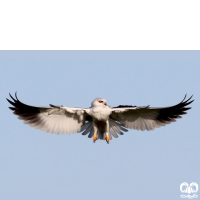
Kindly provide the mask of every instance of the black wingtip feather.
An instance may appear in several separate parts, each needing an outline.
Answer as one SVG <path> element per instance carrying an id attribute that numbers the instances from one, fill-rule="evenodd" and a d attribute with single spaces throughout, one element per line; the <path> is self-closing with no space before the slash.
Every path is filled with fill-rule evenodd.
<path id="1" fill-rule="evenodd" d="M 13 102 L 8 99 L 7 100 L 11 105 L 15 106 L 15 102 Z"/>
<path id="2" fill-rule="evenodd" d="M 186 104 L 193 96 L 193 94 L 190 98 L 185 101 Z M 194 100 L 193 99 L 193 101 L 194 101 Z"/>
<path id="3" fill-rule="evenodd" d="M 19 101 L 17 97 L 17 91 L 15 92 L 15 96 L 17 100 L 18 101 Z"/>
<path id="4" fill-rule="evenodd" d="M 183 102 L 187 96 L 187 93 L 186 93 L 182 101 Z"/>
<path id="5" fill-rule="evenodd" d="M 11 107 L 9 107 L 10 110 L 15 111 L 15 108 Z"/>
<path id="6" fill-rule="evenodd" d="M 157 118 L 157 120 L 162 121 L 167 121 L 171 122 L 172 121 L 171 119 L 179 118 L 183 118 L 179 115 L 183 115 L 188 113 L 184 111 L 186 111 L 192 108 L 190 107 L 185 107 L 190 104 L 195 100 L 191 100 L 191 99 L 193 96 L 193 95 L 189 98 L 186 100 L 185 100 L 187 95 L 188 94 L 186 94 L 183 100 L 178 104 L 174 106 L 161 109 L 159 114 Z"/>
<path id="7" fill-rule="evenodd" d="M 12 113 L 19 115 L 23 115 L 25 113 L 33 114 L 36 113 L 40 113 L 40 111 L 39 107 L 35 107 L 31 106 L 25 104 L 20 101 L 19 100 L 17 97 L 17 91 L 15 94 L 15 98 L 9 93 L 10 96 L 13 101 L 10 100 L 6 98 L 9 103 L 13 106 L 15 107 L 8 107 L 13 111 L 15 111 Z"/>
<path id="8" fill-rule="evenodd" d="M 9 95 L 12 99 L 15 103 L 16 101 L 9 92 Z"/>

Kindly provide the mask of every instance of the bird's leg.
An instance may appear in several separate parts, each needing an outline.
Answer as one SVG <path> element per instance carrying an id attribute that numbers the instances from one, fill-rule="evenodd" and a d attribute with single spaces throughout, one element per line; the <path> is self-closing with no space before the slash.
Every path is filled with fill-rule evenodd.
<path id="1" fill-rule="evenodd" d="M 106 124 L 106 138 L 105 138 L 107 143 L 109 144 L 110 139 L 109 134 L 109 121 L 107 119 Z"/>
<path id="2" fill-rule="evenodd" d="M 106 138 L 105 138 L 107 143 L 109 144 L 110 139 L 108 133 L 106 133 Z"/>
<path id="3" fill-rule="evenodd" d="M 94 127 L 94 132 L 93 141 L 94 143 L 97 139 L 97 132 L 98 130 L 94 125 L 93 129 Z"/>

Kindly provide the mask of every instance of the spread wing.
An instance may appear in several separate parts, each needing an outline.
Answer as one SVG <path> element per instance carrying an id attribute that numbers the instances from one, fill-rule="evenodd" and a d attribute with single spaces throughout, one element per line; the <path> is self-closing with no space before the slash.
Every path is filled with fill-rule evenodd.
<path id="1" fill-rule="evenodd" d="M 190 107 L 185 107 L 190 104 L 195 100 L 191 100 L 192 96 L 189 99 L 185 100 L 186 96 L 185 94 L 185 98 L 178 104 L 174 106 L 169 107 L 153 108 L 149 107 L 149 106 L 145 107 L 129 106 L 120 106 L 113 108 L 112 107 L 112 112 L 110 116 L 110 118 L 121 123 L 124 127 L 132 129 L 140 130 L 144 131 L 145 130 L 154 130 L 154 129 L 176 121 L 175 119 L 177 118 L 181 118 L 181 116 L 179 116 L 187 113 L 184 111 L 191 109 Z"/>
<path id="2" fill-rule="evenodd" d="M 13 101 L 7 99 L 10 104 L 14 106 L 15 107 L 8 107 L 13 111 L 15 111 L 13 113 L 19 116 L 18 118 L 25 121 L 24 122 L 24 123 L 30 125 L 30 126 L 40 130 L 52 133 L 61 134 L 68 134 L 72 133 L 81 132 L 81 128 L 85 123 L 85 121 L 89 121 L 92 119 L 91 118 L 87 113 L 89 109 L 77 108 L 69 107 L 55 106 L 50 104 L 51 107 L 36 107 L 28 105 L 25 104 L 19 101 L 16 94 L 15 95 L 16 99 L 14 99 L 10 94 L 10 96 Z"/>

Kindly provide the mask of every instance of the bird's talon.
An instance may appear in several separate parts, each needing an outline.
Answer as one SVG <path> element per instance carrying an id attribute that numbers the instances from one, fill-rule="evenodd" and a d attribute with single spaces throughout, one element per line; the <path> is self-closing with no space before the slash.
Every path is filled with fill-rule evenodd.
<path id="1" fill-rule="evenodd" d="M 93 141 L 94 143 L 97 139 L 97 135 L 95 133 L 93 137 Z"/>
<path id="2" fill-rule="evenodd" d="M 106 141 L 109 145 L 109 137 L 110 136 L 106 135 Z"/>

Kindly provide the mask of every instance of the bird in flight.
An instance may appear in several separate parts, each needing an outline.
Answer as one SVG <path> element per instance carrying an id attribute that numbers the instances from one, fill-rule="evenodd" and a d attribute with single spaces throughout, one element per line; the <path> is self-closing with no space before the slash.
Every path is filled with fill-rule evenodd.
<path id="1" fill-rule="evenodd" d="M 25 104 L 18 100 L 16 92 L 14 98 L 9 94 L 12 100 L 6 99 L 13 107 L 8 107 L 13 111 L 13 113 L 17 115 L 20 120 L 24 120 L 24 123 L 28 125 L 37 129 L 51 133 L 60 134 L 64 134 L 77 133 L 82 132 L 82 135 L 88 135 L 89 138 L 93 138 L 93 143 L 98 139 L 106 140 L 107 144 L 112 138 L 112 136 L 116 138 L 120 135 L 122 135 L 129 130 L 125 128 L 140 130 L 153 130 L 160 127 L 175 121 L 176 118 L 182 118 L 179 116 L 187 113 L 184 111 L 191 109 L 190 107 L 185 107 L 190 104 L 195 100 L 191 100 L 192 96 L 186 100 L 186 94 L 182 101 L 178 104 L 170 107 L 165 107 L 155 108 L 147 106 L 141 107 L 125 105 L 120 105 L 117 107 L 112 107 L 108 106 L 105 99 L 101 98 L 96 98 L 91 104 L 91 108 L 85 108 L 69 107 L 57 106 L 50 104 L 50 107 L 36 107 Z"/>

